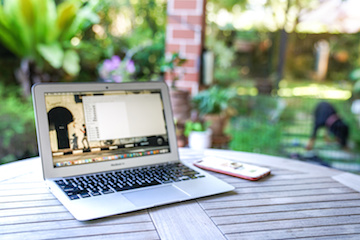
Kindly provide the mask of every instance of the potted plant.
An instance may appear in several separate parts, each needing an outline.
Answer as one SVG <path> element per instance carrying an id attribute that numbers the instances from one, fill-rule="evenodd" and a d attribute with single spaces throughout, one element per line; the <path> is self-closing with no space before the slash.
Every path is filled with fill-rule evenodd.
<path id="1" fill-rule="evenodd" d="M 189 138 L 188 139 L 188 146 L 193 149 L 200 150 L 207 148 L 210 148 L 212 144 L 212 132 L 210 128 L 209 127 L 209 122 L 205 122 L 200 120 L 191 121 L 193 120 L 189 120 L 185 122 L 185 126 L 184 135 Z"/>
<path id="2" fill-rule="evenodd" d="M 224 133 L 224 128 L 228 120 L 228 116 L 226 112 L 229 108 L 231 103 L 231 100 L 235 97 L 236 93 L 235 89 L 228 88 L 224 88 L 217 85 L 213 85 L 213 86 L 207 89 L 200 92 L 196 95 L 192 99 L 194 106 L 197 110 L 199 114 L 200 118 L 204 118 L 204 120 L 210 122 L 210 127 L 212 130 L 214 136 L 222 136 Z"/>

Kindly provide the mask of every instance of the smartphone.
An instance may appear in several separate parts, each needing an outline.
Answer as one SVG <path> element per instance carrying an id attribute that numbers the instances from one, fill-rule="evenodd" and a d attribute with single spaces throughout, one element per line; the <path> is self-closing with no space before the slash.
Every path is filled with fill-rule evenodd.
<path id="1" fill-rule="evenodd" d="M 235 161 L 218 157 L 211 156 L 207 156 L 193 163 L 196 166 L 203 169 L 216 172 L 225 174 L 241 178 L 254 181 L 262 178 L 270 174 L 271 170 L 267 168 L 257 166 L 249 164 L 242 163 Z"/>

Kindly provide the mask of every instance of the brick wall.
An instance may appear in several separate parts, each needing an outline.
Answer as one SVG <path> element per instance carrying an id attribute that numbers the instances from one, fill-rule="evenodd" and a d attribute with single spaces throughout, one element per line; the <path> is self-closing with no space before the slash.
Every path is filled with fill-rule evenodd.
<path id="1" fill-rule="evenodd" d="M 187 59 L 186 63 L 182 68 L 177 70 L 177 73 L 182 73 L 177 81 L 176 85 L 178 88 L 191 90 L 194 95 L 198 90 L 200 79 L 200 67 L 203 44 L 205 20 L 205 6 L 206 0 L 168 0 L 167 15 L 166 48 L 166 56 L 168 57 L 175 52 L 179 52 L 181 57 Z M 165 76 L 165 80 L 169 83 L 171 79 L 168 74 Z"/>

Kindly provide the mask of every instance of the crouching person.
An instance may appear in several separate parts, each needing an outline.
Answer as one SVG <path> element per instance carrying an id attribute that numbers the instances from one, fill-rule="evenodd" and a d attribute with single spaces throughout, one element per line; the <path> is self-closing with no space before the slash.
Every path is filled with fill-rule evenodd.
<path id="1" fill-rule="evenodd" d="M 318 129 L 324 126 L 328 132 L 334 135 L 336 139 L 343 149 L 347 149 L 347 142 L 349 134 L 349 128 L 338 115 L 334 107 L 330 103 L 326 102 L 320 102 L 316 107 L 314 114 L 314 125 L 312 134 L 310 139 L 307 145 L 306 149 L 309 150 L 313 149 L 315 142 Z"/>

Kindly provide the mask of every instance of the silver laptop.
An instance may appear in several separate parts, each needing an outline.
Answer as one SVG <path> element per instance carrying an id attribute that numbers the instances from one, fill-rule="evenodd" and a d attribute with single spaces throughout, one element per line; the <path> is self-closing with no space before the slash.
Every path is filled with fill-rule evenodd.
<path id="1" fill-rule="evenodd" d="M 160 82 L 142 82 L 138 83 L 48 83 L 35 85 L 32 89 L 36 119 L 37 135 L 40 155 L 42 162 L 44 178 L 51 191 L 77 220 L 88 220 L 157 206 L 221 193 L 233 190 L 232 186 L 191 165 L 180 162 L 178 152 L 174 125 L 167 84 Z"/>

